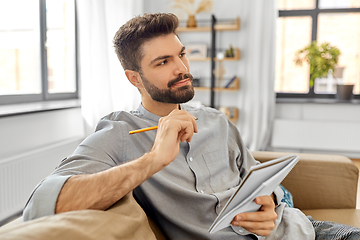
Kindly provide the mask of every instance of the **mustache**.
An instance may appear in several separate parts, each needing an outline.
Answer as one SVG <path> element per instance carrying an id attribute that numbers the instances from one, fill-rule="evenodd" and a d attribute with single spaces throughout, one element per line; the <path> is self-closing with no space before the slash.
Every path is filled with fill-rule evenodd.
<path id="1" fill-rule="evenodd" d="M 186 74 L 180 75 L 176 78 L 172 80 L 169 81 L 167 86 L 170 88 L 171 86 L 180 81 L 188 78 L 192 81 L 193 80 L 193 76 L 189 73 L 184 73 Z"/>

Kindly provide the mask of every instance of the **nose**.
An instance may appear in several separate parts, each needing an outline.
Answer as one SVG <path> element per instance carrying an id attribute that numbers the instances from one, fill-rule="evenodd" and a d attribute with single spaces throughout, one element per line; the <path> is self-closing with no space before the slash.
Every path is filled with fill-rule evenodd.
<path id="1" fill-rule="evenodd" d="M 187 57 L 179 58 L 181 57 L 177 57 L 175 62 L 176 62 L 175 72 L 174 73 L 176 76 L 180 74 L 184 74 L 188 72 L 189 70 L 186 63 L 186 59 L 183 59 Z"/>

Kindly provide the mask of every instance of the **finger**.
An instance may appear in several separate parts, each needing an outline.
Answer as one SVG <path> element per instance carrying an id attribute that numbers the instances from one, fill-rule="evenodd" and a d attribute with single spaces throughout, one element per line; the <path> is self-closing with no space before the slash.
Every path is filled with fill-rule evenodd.
<path id="1" fill-rule="evenodd" d="M 254 233 L 258 235 L 266 236 L 270 234 L 270 233 L 275 227 L 275 222 L 273 221 L 259 222 L 245 221 L 241 221 L 237 222 L 233 221 L 232 224 L 233 226 L 237 226 L 242 227 L 248 231 Z"/>
<path id="2" fill-rule="evenodd" d="M 190 142 L 194 133 L 194 127 L 191 122 L 184 122 L 182 126 L 182 128 L 180 132 L 179 131 L 179 135 L 181 142 L 185 141 Z"/>
<path id="3" fill-rule="evenodd" d="M 270 211 L 266 211 L 252 212 L 242 213 L 236 216 L 235 215 L 234 221 L 237 222 L 244 221 L 255 222 L 259 222 L 274 221 L 277 219 L 277 215 L 275 211 L 273 210 L 268 210 Z"/>
<path id="4" fill-rule="evenodd" d="M 189 113 L 185 110 L 182 110 L 174 109 L 167 117 L 175 118 L 180 121 L 181 127 L 182 128 L 178 129 L 179 135 L 178 134 L 179 139 L 181 142 L 185 141 L 190 142 L 192 138 L 193 134 L 193 133 L 198 131 L 197 129 L 196 118 Z"/>
<path id="5" fill-rule="evenodd" d="M 260 196 L 256 198 L 254 199 L 256 200 L 254 200 L 256 204 L 261 205 L 267 207 L 269 207 L 274 208 L 275 206 L 274 200 L 273 200 L 271 196 L 267 196 L 268 195 L 264 196 Z"/>

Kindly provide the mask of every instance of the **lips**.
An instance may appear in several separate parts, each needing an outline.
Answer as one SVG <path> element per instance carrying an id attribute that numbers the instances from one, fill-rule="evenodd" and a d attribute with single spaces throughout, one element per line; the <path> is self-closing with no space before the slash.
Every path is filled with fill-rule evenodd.
<path id="1" fill-rule="evenodd" d="M 172 85 L 172 87 L 180 87 L 186 85 L 191 81 L 189 80 L 191 79 L 187 78 L 186 79 L 179 81 Z"/>

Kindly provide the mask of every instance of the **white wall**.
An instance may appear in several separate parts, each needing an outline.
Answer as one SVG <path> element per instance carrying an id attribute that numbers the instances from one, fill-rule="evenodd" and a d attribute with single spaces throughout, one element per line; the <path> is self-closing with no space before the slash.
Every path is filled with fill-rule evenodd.
<path id="1" fill-rule="evenodd" d="M 4 117 L 0 117 L 0 205 L 0 222 L 4 221 L 15 214 L 21 212 L 32 191 L 39 182 L 53 171 L 60 161 L 72 153 L 85 136 L 84 131 L 84 126 L 80 108 L 70 108 L 72 109 L 55 110 Z"/>
<path id="2" fill-rule="evenodd" d="M 276 114 L 273 132 L 269 150 L 279 151 L 327 153 L 340 154 L 350 157 L 356 158 L 360 158 L 360 104 L 332 103 L 278 103 L 276 106 Z"/>
<path id="3" fill-rule="evenodd" d="M 0 118 L 0 161 L 7 158 L 49 145 L 74 138 L 84 138 L 84 127 L 80 108 L 71 108 L 73 109 L 57 110 L 26 114 Z"/>

